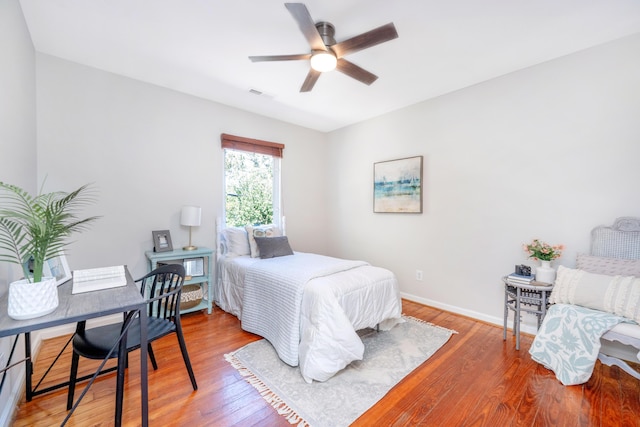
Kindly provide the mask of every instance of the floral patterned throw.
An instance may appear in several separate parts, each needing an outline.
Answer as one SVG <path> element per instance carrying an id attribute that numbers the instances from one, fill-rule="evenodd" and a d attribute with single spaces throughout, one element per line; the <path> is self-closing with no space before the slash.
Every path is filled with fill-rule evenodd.
<path id="1" fill-rule="evenodd" d="M 622 322 L 630 322 L 626 318 L 604 312 L 575 305 L 555 304 L 550 307 L 537 334 L 529 351 L 533 359 L 547 368 L 553 370 L 558 380 L 565 385 L 575 385 L 587 382 L 591 376 L 601 346 L 600 337 L 616 325 Z"/>

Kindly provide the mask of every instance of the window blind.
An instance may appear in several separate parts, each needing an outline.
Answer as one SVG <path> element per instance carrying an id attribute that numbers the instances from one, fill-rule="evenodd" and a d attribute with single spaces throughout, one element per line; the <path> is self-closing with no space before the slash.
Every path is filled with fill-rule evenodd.
<path id="1" fill-rule="evenodd" d="M 226 148 L 250 152 L 262 154 L 282 158 L 283 156 L 284 144 L 248 138 L 226 134 L 221 134 L 221 144 L 223 149 Z"/>

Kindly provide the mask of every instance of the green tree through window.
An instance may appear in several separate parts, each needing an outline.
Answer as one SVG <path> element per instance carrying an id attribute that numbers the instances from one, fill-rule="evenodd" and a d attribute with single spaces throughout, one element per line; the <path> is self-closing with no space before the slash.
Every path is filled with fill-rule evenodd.
<path id="1" fill-rule="evenodd" d="M 276 180 L 274 180 L 278 159 L 273 156 L 229 149 L 224 149 L 225 173 L 225 214 L 227 226 L 243 226 L 249 224 L 268 224 L 274 222 L 274 201 L 277 197 L 274 191 Z"/>

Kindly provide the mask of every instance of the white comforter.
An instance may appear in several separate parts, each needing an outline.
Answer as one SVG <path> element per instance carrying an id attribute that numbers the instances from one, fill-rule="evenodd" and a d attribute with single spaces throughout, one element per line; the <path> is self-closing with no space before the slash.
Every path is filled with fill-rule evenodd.
<path id="1" fill-rule="evenodd" d="M 353 361 L 362 359 L 364 350 L 362 342 L 355 331 L 380 324 L 381 329 L 389 329 L 401 320 L 401 301 L 395 276 L 386 269 L 371 266 L 361 261 L 351 261 L 305 253 L 296 253 L 295 255 L 263 260 L 250 264 L 246 270 L 240 317 L 243 329 L 262 336 L 271 342 L 282 360 L 292 366 L 300 366 L 301 374 L 308 383 L 313 380 L 325 381 Z"/>

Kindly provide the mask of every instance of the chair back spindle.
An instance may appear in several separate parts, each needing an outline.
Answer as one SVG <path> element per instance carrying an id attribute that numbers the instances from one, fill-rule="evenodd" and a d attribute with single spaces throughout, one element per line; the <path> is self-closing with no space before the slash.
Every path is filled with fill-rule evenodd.
<path id="1" fill-rule="evenodd" d="M 180 306 L 181 294 L 184 281 L 185 271 L 183 266 L 179 264 L 171 264 L 162 266 L 138 280 L 140 283 L 141 294 L 147 299 L 148 303 L 147 308 L 149 317 L 155 317 L 173 321 L 178 321 L 179 317 L 175 314 L 180 312 Z"/>

